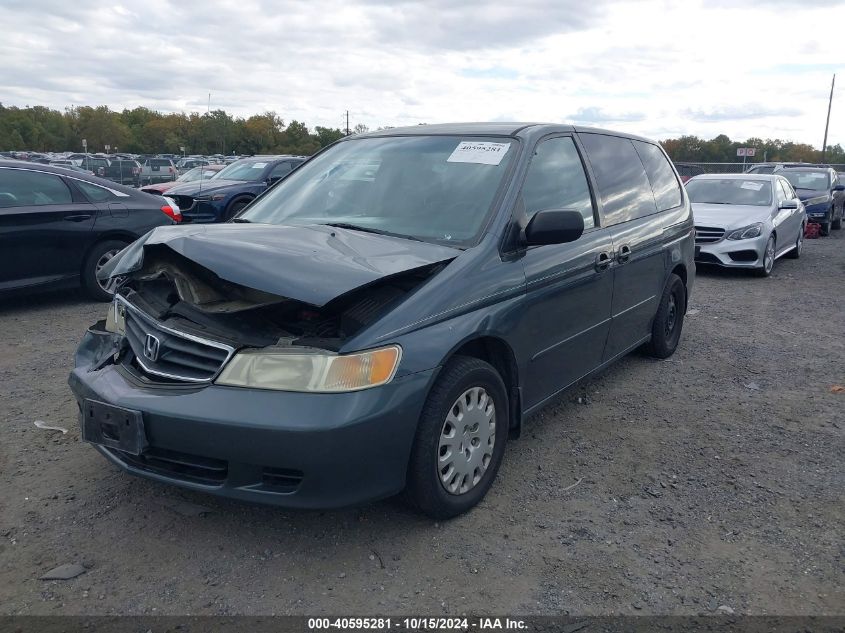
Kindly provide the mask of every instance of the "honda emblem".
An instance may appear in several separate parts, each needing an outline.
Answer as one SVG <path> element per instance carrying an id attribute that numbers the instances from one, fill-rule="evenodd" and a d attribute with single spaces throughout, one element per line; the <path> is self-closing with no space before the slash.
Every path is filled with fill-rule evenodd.
<path id="1" fill-rule="evenodd" d="M 144 347 L 144 356 L 149 360 L 153 362 L 158 360 L 160 346 L 160 342 L 158 338 L 151 334 L 147 334 L 146 337 Z"/>

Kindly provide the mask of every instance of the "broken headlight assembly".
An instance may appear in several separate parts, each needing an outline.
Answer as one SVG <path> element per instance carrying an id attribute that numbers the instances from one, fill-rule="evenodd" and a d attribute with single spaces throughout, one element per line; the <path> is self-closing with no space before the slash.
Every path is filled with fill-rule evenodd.
<path id="1" fill-rule="evenodd" d="M 355 391 L 387 384 L 394 376 L 401 357 L 401 348 L 395 345 L 383 348 L 345 355 L 337 355 L 320 351 L 306 352 L 295 350 L 267 350 L 244 351 L 237 353 L 224 368 L 215 382 L 219 385 L 300 392 L 333 393 Z"/>
<path id="2" fill-rule="evenodd" d="M 126 326 L 125 323 L 125 313 L 126 309 L 124 305 L 115 300 L 110 305 L 106 316 L 105 327 L 106 331 L 122 335 L 125 335 Z"/>

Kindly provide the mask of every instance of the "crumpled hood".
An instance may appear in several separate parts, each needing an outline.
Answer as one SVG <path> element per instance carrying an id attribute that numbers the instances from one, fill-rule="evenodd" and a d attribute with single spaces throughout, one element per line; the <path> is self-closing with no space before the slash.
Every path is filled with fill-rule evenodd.
<path id="1" fill-rule="evenodd" d="M 184 183 L 180 183 L 172 187 L 169 191 L 172 195 L 182 195 L 195 196 L 199 194 L 210 193 L 233 186 L 242 186 L 250 181 L 233 180 L 223 179 L 225 180 L 210 179 L 202 181 L 202 186 L 199 181 Z M 259 182 L 249 184 L 260 184 Z"/>
<path id="2" fill-rule="evenodd" d="M 219 224 L 210 225 L 173 226 L 156 228 L 115 256 L 98 274 L 102 278 L 128 274 L 142 268 L 145 249 L 153 245 L 164 245 L 185 258 L 209 270 L 224 280 L 257 290 L 300 301 L 319 307 L 346 293 L 384 278 L 453 259 L 460 253 L 459 249 L 416 241 L 320 225 L 300 226 L 276 226 L 257 224 Z"/>
<path id="3" fill-rule="evenodd" d="M 695 225 L 708 227 L 723 228 L 727 230 L 744 227 L 759 222 L 763 222 L 770 219 L 772 208 L 768 206 L 744 205 L 732 205 L 693 203 L 692 207 Z"/>

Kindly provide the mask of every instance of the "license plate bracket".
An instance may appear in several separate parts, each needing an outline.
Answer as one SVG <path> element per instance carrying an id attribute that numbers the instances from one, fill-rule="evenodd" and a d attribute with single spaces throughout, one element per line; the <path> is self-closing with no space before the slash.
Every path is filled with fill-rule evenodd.
<path id="1" fill-rule="evenodd" d="M 120 450 L 133 455 L 140 455 L 148 445 L 141 411 L 128 409 L 89 399 L 85 399 L 82 406 L 82 438 L 90 443 Z"/>

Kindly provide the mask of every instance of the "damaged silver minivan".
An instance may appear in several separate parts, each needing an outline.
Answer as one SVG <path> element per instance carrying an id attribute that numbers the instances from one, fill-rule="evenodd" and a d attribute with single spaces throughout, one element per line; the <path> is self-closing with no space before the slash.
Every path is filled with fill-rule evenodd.
<path id="1" fill-rule="evenodd" d="M 108 459 L 133 474 L 234 498 L 304 508 L 338 507 L 405 493 L 418 508 L 434 517 L 450 517 L 470 509 L 484 497 L 497 473 L 507 440 L 518 435 L 524 419 L 571 385 L 640 346 L 659 358 L 671 355 L 677 346 L 694 277 L 694 236 L 689 202 L 672 165 L 658 144 L 630 135 L 562 125 L 497 123 L 421 126 L 348 137 L 314 156 L 226 224 L 157 228 L 123 251 L 101 272 L 119 288 L 104 320 L 91 327 L 81 342 L 69 381 L 79 405 L 82 435 Z"/>

